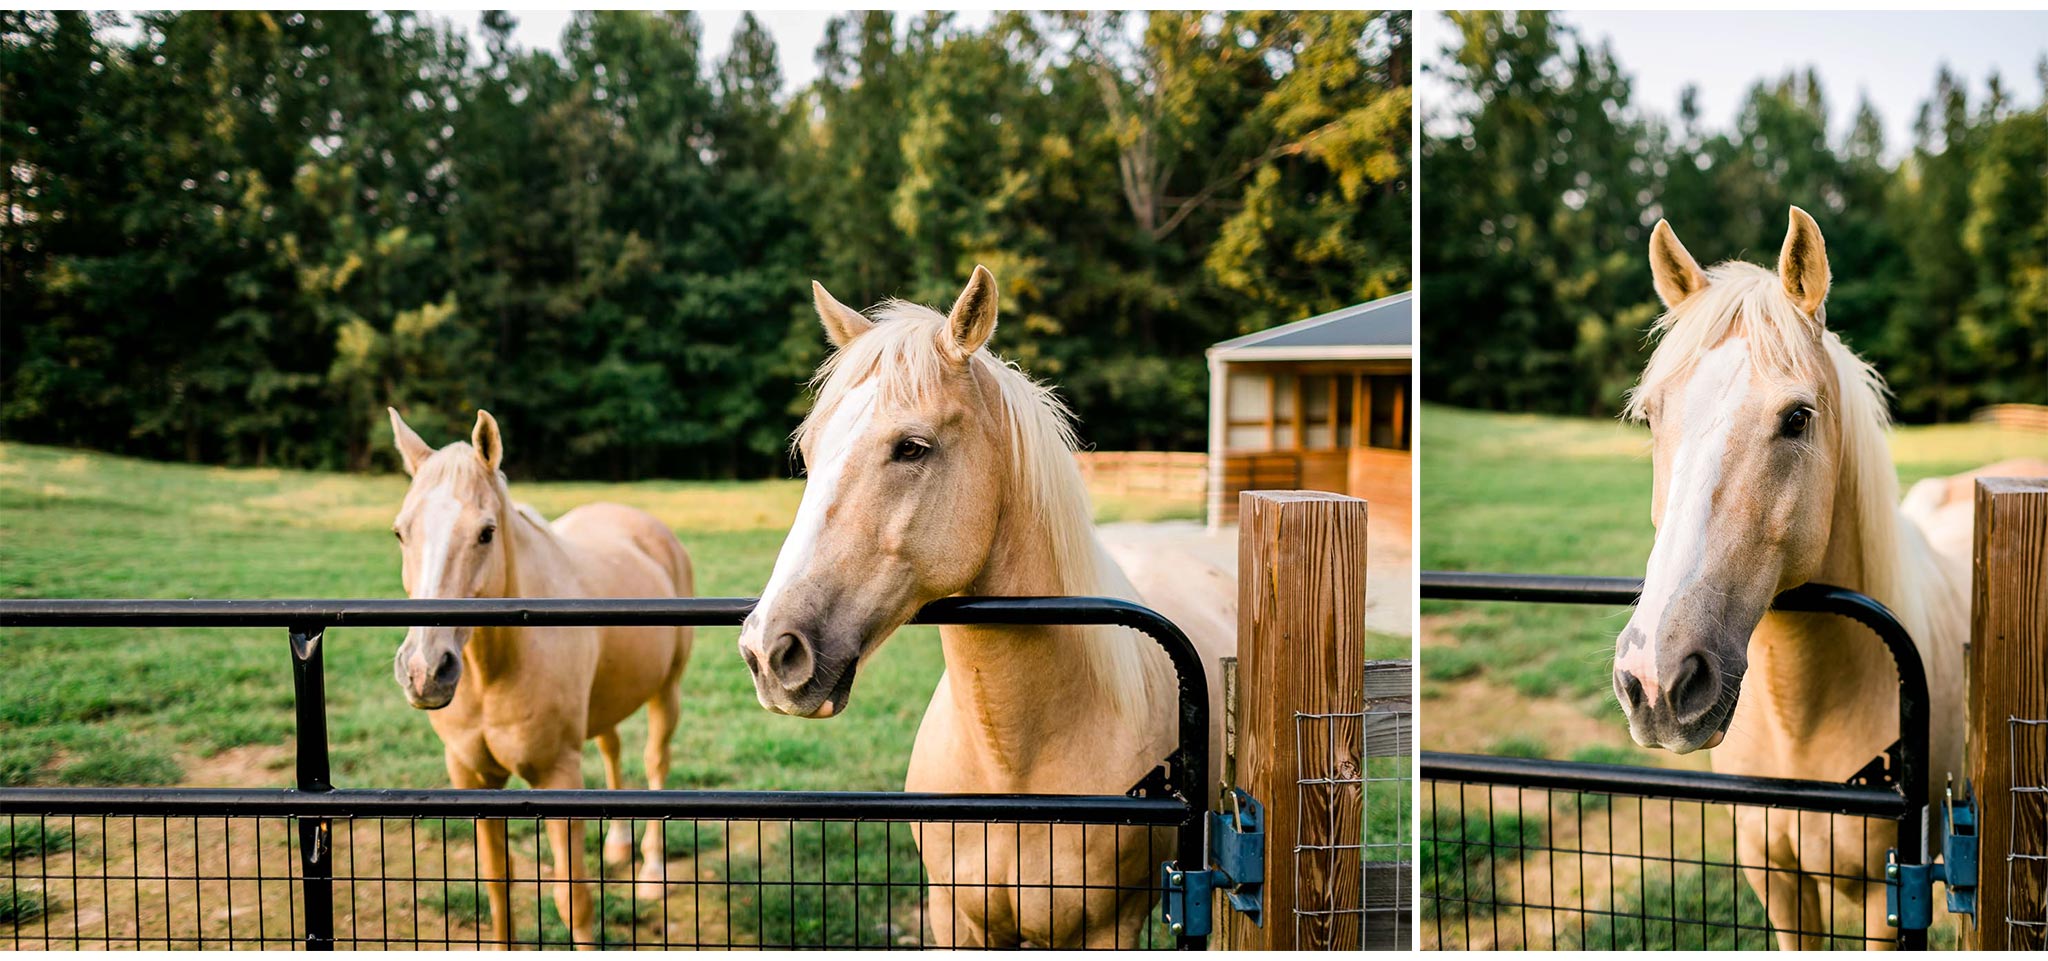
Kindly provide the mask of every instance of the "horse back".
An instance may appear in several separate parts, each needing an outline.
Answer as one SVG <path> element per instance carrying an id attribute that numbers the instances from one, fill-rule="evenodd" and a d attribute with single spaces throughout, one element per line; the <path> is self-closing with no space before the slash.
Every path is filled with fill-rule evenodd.
<path id="1" fill-rule="evenodd" d="M 671 530 L 658 519 L 644 511 L 616 503 L 592 503 L 568 511 L 550 525 L 557 537 L 576 553 L 589 597 L 686 597 L 694 595 L 694 574 L 689 554 Z"/>

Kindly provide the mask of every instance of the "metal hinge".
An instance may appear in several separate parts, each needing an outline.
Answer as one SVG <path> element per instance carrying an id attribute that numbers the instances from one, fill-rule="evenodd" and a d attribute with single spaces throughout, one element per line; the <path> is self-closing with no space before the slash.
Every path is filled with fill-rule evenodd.
<path id="1" fill-rule="evenodd" d="M 1230 908 L 1246 916 L 1256 925 L 1262 925 L 1265 826 L 1263 806 L 1242 789 L 1232 788 L 1227 791 L 1231 811 L 1209 813 L 1208 865 L 1199 870 L 1185 870 L 1172 860 L 1162 864 L 1162 882 L 1165 894 L 1162 905 L 1165 921 L 1174 934 L 1197 937 L 1209 936 L 1213 931 L 1212 894 L 1223 890 Z"/>
<path id="2" fill-rule="evenodd" d="M 1887 923 L 1902 930 L 1926 930 L 1933 922 L 1932 885 L 1940 881 L 1946 888 L 1946 908 L 1952 913 L 1975 915 L 1978 872 L 1977 818 L 1967 783 L 1962 800 L 1956 800 L 1952 784 L 1946 791 L 1937 828 L 1942 864 L 1899 864 L 1896 849 L 1888 850 L 1886 868 Z"/>

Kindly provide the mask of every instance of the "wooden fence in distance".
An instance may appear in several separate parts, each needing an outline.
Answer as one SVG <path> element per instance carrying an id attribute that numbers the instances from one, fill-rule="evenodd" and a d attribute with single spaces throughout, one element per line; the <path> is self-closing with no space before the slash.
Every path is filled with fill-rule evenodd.
<path id="1" fill-rule="evenodd" d="M 2004 427 L 2028 431 L 2048 433 L 2048 406 L 2032 404 L 1992 404 L 1973 411 L 1969 418 L 1972 423 L 1986 423 Z"/>
<path id="2" fill-rule="evenodd" d="M 1146 496 L 1199 501 L 1206 491 L 1208 455 L 1201 452 L 1162 451 L 1085 451 L 1073 455 L 1092 493 L 1125 496 Z"/>

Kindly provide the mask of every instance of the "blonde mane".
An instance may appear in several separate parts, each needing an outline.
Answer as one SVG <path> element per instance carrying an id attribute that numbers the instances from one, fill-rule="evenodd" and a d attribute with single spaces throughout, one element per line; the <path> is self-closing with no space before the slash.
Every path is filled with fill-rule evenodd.
<path id="1" fill-rule="evenodd" d="M 1103 567 L 1094 532 L 1092 503 L 1072 453 L 1077 445 L 1070 412 L 1051 386 L 1033 380 L 1013 363 L 997 358 L 984 345 L 968 358 L 975 381 L 994 385 L 1000 398 L 1010 454 L 1008 486 L 1015 507 L 1036 520 L 1047 537 L 1058 592 L 1067 595 L 1128 594 Z M 955 361 L 940 349 L 940 337 L 949 336 L 946 316 L 924 306 L 891 299 L 869 312 L 874 326 L 829 356 L 811 381 L 818 398 L 792 438 L 795 444 L 821 425 L 849 390 L 873 380 L 884 402 L 907 406 L 928 402 L 942 390 Z M 1083 644 L 1089 668 L 1123 717 L 1138 717 L 1147 692 L 1148 654 L 1154 646 L 1140 637 L 1126 636 Z"/>
<path id="2" fill-rule="evenodd" d="M 1842 482 L 1860 520 L 1862 584 L 1855 587 L 1886 604 L 1915 638 L 1927 637 L 1928 619 L 1919 589 L 1918 568 L 1933 563 L 1924 550 L 1907 551 L 1898 510 L 1898 480 L 1887 442 L 1890 425 L 1887 388 L 1882 376 L 1825 327 L 1825 308 L 1809 319 L 1795 306 L 1777 272 L 1749 263 L 1731 260 L 1706 269 L 1707 286 L 1658 318 L 1649 332 L 1658 344 L 1637 386 L 1631 391 L 1624 416 L 1638 422 L 1645 420 L 1644 401 L 1667 382 L 1687 375 L 1707 351 L 1731 335 L 1744 336 L 1758 367 L 1789 377 L 1821 384 L 1821 415 L 1833 414 L 1840 428 Z M 1812 335 L 1815 323 L 1824 327 L 1818 340 Z"/>

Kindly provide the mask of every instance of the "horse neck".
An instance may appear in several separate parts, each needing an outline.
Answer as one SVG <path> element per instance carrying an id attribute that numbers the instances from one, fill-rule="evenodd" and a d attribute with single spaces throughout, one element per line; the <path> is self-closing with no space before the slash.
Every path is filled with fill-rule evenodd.
<path id="1" fill-rule="evenodd" d="M 575 591 L 564 591 L 562 578 L 571 570 L 567 546 L 550 529 L 538 523 L 507 496 L 503 499 L 506 522 L 501 528 L 505 570 L 503 586 L 496 596 L 506 598 L 574 596 Z M 522 657 L 532 632 L 518 628 L 482 627 L 474 631 L 464 653 L 478 667 L 483 678 L 499 673 Z"/>
<path id="2" fill-rule="evenodd" d="M 1839 615 L 1768 612 L 1752 639 L 1750 676 L 1760 678 L 1772 724 L 1800 743 L 1823 745 L 1835 752 L 1843 746 L 1836 736 L 1876 742 L 1879 749 L 1897 736 L 1896 669 L 1888 649 L 1865 628 Z M 1890 608 L 1917 637 L 1920 605 L 1915 582 L 1899 577 L 1900 517 L 1890 505 L 1866 494 L 1861 485 L 1893 468 L 1887 456 L 1882 464 L 1853 464 L 1844 455 L 1836 482 L 1828 546 L 1815 581 L 1868 594 Z M 1868 759 L 1855 758 L 1852 769 Z"/>
<path id="3" fill-rule="evenodd" d="M 1047 736 L 1053 732 L 1099 729 L 1118 720 L 1106 683 L 1094 674 L 1098 660 L 1090 655 L 1086 645 L 1125 642 L 1128 638 L 1102 636 L 1108 628 L 1046 626 L 950 625 L 940 628 L 950 693 L 963 738 L 988 769 L 1019 779 L 1019 783 L 1044 763 L 1075 760 L 1041 752 L 1041 748 L 1057 751 Z M 1004 510 L 984 568 L 964 593 L 993 596 L 1047 596 L 1074 593 L 1078 588 L 1065 581 L 1058 566 L 1051 532 L 1016 510 Z M 1098 573 L 1097 583 L 1083 592 L 1129 596 L 1133 592 Z M 1091 528 L 1084 542 L 1099 555 Z M 1105 571 L 1106 557 L 1096 564 L 1097 572 Z"/>

